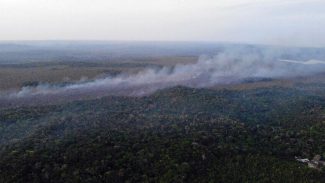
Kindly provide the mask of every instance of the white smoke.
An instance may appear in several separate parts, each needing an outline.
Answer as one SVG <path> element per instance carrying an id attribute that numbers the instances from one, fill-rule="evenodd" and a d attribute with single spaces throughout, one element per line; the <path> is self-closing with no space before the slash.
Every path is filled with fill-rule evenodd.
<path id="1" fill-rule="evenodd" d="M 317 60 L 314 59 L 303 62 L 304 61 L 290 60 L 282 59 L 278 61 L 280 61 L 285 62 L 298 64 L 313 65 L 321 64 L 325 64 L 325 61 Z"/>
<path id="2" fill-rule="evenodd" d="M 115 95 L 145 95 L 160 89 L 176 86 L 203 87 L 210 87 L 219 84 L 223 84 L 240 82 L 248 78 L 273 78 L 292 77 L 318 73 L 324 71 L 324 67 L 318 65 L 325 63 L 322 61 L 309 61 L 305 63 L 291 60 L 279 59 L 275 53 L 268 51 L 261 53 L 249 52 L 238 50 L 225 51 L 213 57 L 205 56 L 201 56 L 197 62 L 193 64 L 180 64 L 173 67 L 164 67 L 160 69 L 156 69 L 148 68 L 134 75 L 123 74 L 113 77 L 108 77 L 86 82 L 80 82 L 63 86 L 56 86 L 48 84 L 42 84 L 35 87 L 24 87 L 19 91 L 10 93 L 9 98 L 18 98 L 34 96 L 61 95 L 66 95 L 70 96 L 77 95 L 92 95 L 96 96 Z M 315 67 L 313 66 L 319 64 Z"/>

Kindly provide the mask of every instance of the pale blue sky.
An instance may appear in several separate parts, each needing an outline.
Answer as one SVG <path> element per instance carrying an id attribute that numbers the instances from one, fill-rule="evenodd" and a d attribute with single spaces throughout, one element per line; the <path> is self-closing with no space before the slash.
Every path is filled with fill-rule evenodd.
<path id="1" fill-rule="evenodd" d="M 319 0 L 0 0 L 0 40 L 109 40 L 155 40 L 178 41 L 221 41 L 302 46 L 325 46 L 325 0 Z"/>

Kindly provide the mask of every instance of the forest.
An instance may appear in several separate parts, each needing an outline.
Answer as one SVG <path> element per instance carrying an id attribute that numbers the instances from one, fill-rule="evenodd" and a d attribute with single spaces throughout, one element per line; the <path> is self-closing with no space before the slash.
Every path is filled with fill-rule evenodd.
<path id="1" fill-rule="evenodd" d="M 324 84 L 300 84 L 292 88 L 281 87 L 261 88 L 241 90 L 219 89 L 199 89 L 183 87 L 177 87 L 161 90 L 149 96 L 137 97 L 110 96 L 98 99 L 77 101 L 58 105 L 24 107 L 1 109 L 0 114 L 0 182 L 295 182 L 325 182 L 324 168 L 314 169 L 301 162 L 296 161 L 295 157 L 312 159 L 316 154 L 325 157 L 325 115 Z"/>
<path id="2" fill-rule="evenodd" d="M 0 0 L 0 183 L 325 183 L 325 0 L 122 0 Z"/>

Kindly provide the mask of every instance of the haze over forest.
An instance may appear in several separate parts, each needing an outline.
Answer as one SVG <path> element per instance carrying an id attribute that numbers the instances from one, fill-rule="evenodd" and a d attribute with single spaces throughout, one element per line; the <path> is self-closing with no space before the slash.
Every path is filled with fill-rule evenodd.
<path id="1" fill-rule="evenodd" d="M 0 182 L 16 183 L 37 182 L 84 182 L 88 183 L 109 182 L 213 183 L 325 183 L 325 36 L 325 1 L 319 0 L 73 0 L 0 0 Z"/>

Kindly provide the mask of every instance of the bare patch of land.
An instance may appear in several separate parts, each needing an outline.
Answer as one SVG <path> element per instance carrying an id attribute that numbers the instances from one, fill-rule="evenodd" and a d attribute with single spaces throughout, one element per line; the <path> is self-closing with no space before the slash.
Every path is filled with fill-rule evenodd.
<path id="1" fill-rule="evenodd" d="M 36 62 L 21 64 L 0 64 L 0 90 L 16 89 L 20 88 L 29 83 L 34 82 L 55 84 L 53 83 L 70 82 L 76 82 L 82 80 L 90 80 L 107 76 L 114 76 L 123 73 L 135 73 L 146 68 L 159 68 L 165 66 L 173 66 L 179 64 L 186 64 L 195 63 L 198 58 L 196 57 L 178 57 L 155 57 L 133 58 L 125 58 L 115 59 L 108 62 L 99 61 L 89 62 L 71 62 L 67 61 L 65 62 L 61 61 L 55 62 Z"/>

